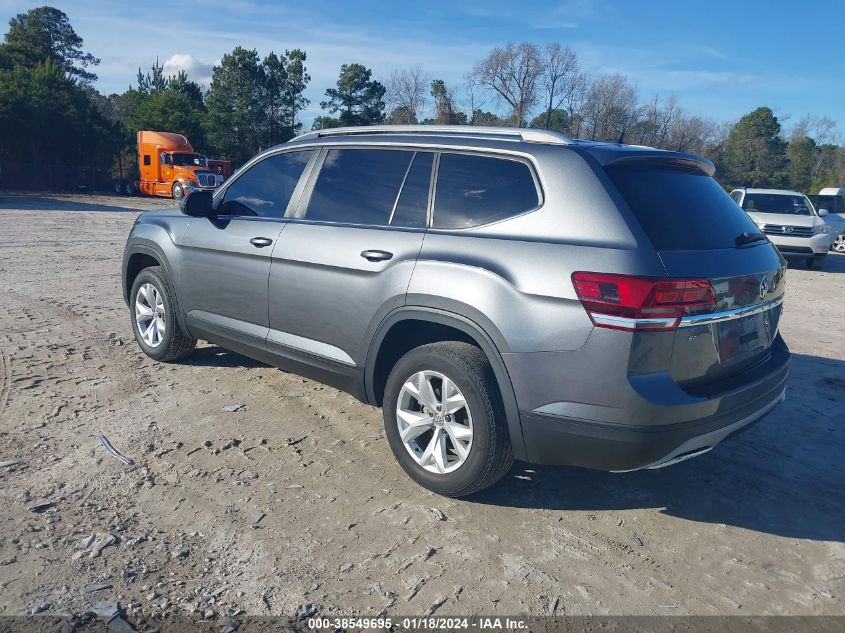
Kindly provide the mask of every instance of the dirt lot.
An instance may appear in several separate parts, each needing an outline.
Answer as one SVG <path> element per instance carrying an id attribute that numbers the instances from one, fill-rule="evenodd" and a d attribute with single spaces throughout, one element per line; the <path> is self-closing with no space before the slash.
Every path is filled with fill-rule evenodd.
<path id="1" fill-rule="evenodd" d="M 160 206 L 167 201 L 86 196 L 0 198 L 0 530 L 0 616 L 32 612 L 81 614 L 98 600 L 120 600 L 136 622 L 179 611 L 199 620 L 231 613 L 291 615 L 302 603 L 313 603 L 320 613 L 457 614 L 545 614 L 556 604 L 557 614 L 845 614 L 845 256 L 831 256 L 824 272 L 791 269 L 782 332 L 795 355 L 788 398 L 765 422 L 707 455 L 664 470 L 618 475 L 572 469 L 517 466 L 501 485 L 468 501 L 446 501 L 412 484 L 395 463 L 384 438 L 380 412 L 337 391 L 204 344 L 182 365 L 161 365 L 148 360 L 135 345 L 119 287 L 121 248 L 138 209 Z M 99 433 L 136 463 L 126 467 L 99 444 Z"/>

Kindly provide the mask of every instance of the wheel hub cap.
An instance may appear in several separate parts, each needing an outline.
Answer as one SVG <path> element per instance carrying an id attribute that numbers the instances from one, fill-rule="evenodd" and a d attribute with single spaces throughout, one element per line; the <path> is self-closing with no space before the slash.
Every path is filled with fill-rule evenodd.
<path id="1" fill-rule="evenodd" d="M 406 449 L 416 463 L 429 472 L 443 474 L 454 472 L 464 464 L 472 449 L 473 435 L 472 417 L 465 398 L 461 391 L 453 381 L 442 373 L 427 370 L 413 374 L 403 385 L 397 402 L 396 419 L 400 437 Z"/>

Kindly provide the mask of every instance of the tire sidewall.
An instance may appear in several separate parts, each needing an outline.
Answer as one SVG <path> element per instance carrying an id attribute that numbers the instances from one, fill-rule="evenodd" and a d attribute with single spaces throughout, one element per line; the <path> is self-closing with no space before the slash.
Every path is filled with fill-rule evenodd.
<path id="1" fill-rule="evenodd" d="M 130 316 L 133 333 L 138 344 L 146 355 L 154 359 L 159 360 L 165 356 L 172 344 L 175 330 L 177 325 L 174 302 L 170 295 L 169 287 L 159 274 L 149 269 L 144 269 L 138 275 L 133 284 L 130 296 Z M 157 289 L 163 300 L 165 311 L 165 333 L 161 343 L 156 347 L 151 347 L 144 342 L 140 334 L 135 317 L 135 303 L 139 288 L 146 283 L 152 284 Z"/>
<path id="2" fill-rule="evenodd" d="M 464 369 L 447 356 L 419 348 L 408 353 L 397 362 L 386 383 L 383 404 L 385 431 L 390 446 L 399 464 L 412 479 L 427 488 L 440 494 L 449 495 L 471 487 L 483 471 L 487 455 L 491 448 L 491 417 L 494 412 L 473 381 L 466 374 Z M 472 418 L 473 439 L 470 454 L 464 464 L 455 471 L 445 474 L 432 473 L 419 466 L 408 452 L 400 436 L 396 419 L 397 400 L 403 384 L 414 374 L 424 370 L 437 371 L 449 377 L 463 393 Z"/>

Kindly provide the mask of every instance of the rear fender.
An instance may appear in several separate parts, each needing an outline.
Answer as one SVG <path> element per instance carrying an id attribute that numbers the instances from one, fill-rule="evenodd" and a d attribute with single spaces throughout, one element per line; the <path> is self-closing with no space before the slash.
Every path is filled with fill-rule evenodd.
<path id="1" fill-rule="evenodd" d="M 395 310 L 381 322 L 372 340 L 367 357 L 365 372 L 365 388 L 367 399 L 371 404 L 376 402 L 374 383 L 375 362 L 381 345 L 390 328 L 403 320 L 422 320 L 448 326 L 460 331 L 472 338 L 486 355 L 494 372 L 502 399 L 512 447 L 516 459 L 523 460 L 527 458 L 518 408 L 511 380 L 498 348 L 491 337 L 475 322 L 461 315 L 433 308 L 419 307 L 407 307 Z"/>

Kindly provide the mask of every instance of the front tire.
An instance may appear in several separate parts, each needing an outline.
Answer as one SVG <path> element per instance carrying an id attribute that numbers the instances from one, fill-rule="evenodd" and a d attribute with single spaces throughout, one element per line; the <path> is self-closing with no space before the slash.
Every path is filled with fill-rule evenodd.
<path id="1" fill-rule="evenodd" d="M 184 196 L 184 189 L 182 184 L 178 182 L 175 182 L 172 188 L 172 198 L 175 200 L 181 200 Z"/>
<path id="2" fill-rule="evenodd" d="M 837 236 L 831 248 L 836 252 L 845 253 L 845 233 L 844 233 Z"/>
<path id="3" fill-rule="evenodd" d="M 166 273 L 162 267 L 156 266 L 143 269 L 134 280 L 130 295 L 130 311 L 132 327 L 136 340 L 144 353 L 153 359 L 164 362 L 170 362 L 182 359 L 189 356 L 197 341 L 184 333 L 179 324 L 176 314 L 175 295 Z"/>
<path id="4" fill-rule="evenodd" d="M 513 462 L 513 454 L 495 375 L 484 353 L 475 346 L 460 342 L 441 342 L 418 347 L 404 355 L 392 369 L 385 387 L 383 410 L 386 435 L 395 457 L 407 474 L 420 485 L 438 494 L 449 497 L 461 497 L 473 494 L 496 483 L 510 468 Z"/>

